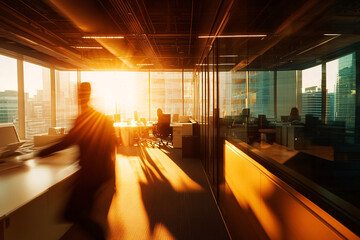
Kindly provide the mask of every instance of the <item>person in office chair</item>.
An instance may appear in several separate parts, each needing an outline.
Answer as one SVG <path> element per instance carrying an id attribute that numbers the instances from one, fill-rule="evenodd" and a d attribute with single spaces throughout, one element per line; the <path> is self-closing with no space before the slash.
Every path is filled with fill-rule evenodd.
<path id="1" fill-rule="evenodd" d="M 289 122 L 293 123 L 291 124 L 296 124 L 300 123 L 301 119 L 300 114 L 299 116 L 299 111 L 296 107 L 292 107 L 294 108 L 291 108 L 289 119 Z"/>
<path id="2" fill-rule="evenodd" d="M 116 139 L 112 121 L 89 106 L 91 87 L 90 83 L 85 82 L 80 85 L 78 94 L 81 113 L 76 120 L 74 126 L 62 141 L 39 152 L 37 156 L 42 157 L 66 148 L 72 145 L 78 145 L 80 150 L 79 162 L 80 168 L 76 182 L 68 203 L 65 210 L 65 216 L 66 220 L 72 221 L 91 236 L 97 239 L 105 239 L 105 229 L 96 221 L 92 219 L 91 214 L 94 209 L 94 203 L 98 198 L 100 189 L 103 190 L 106 185 L 111 193 L 111 198 L 114 192 L 115 176 L 115 170 L 114 166 Z M 111 199 L 110 200 L 106 209 L 106 215 L 110 206 Z"/>

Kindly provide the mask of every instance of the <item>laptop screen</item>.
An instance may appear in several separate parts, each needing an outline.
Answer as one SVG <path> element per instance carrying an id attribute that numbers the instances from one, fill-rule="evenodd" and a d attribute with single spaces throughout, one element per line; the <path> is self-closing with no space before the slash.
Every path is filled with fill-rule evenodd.
<path id="1" fill-rule="evenodd" d="M 0 124 L 0 148 L 7 146 L 8 144 L 20 142 L 14 125 L 7 125 L 1 126 Z"/>

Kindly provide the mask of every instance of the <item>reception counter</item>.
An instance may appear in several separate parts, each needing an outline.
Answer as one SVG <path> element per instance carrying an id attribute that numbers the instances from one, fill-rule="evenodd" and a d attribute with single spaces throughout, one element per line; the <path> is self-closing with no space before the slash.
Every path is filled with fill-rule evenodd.
<path id="1" fill-rule="evenodd" d="M 25 162 L 23 166 L 4 171 L 0 173 L 0 240 L 7 239 L 58 239 L 68 230 L 71 225 L 63 221 L 61 217 L 63 207 L 70 193 L 70 188 L 79 168 L 77 161 L 78 150 L 74 147 L 66 150 L 56 153 L 48 157 L 40 159 L 32 159 Z"/>

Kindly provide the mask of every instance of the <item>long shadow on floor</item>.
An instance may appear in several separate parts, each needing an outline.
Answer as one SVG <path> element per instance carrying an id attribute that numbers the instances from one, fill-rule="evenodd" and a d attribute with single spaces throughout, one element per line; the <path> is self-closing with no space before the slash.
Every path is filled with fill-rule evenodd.
<path id="1" fill-rule="evenodd" d="M 143 180 L 139 182 L 142 200 L 149 222 L 151 235 L 159 225 L 166 228 L 175 239 L 229 239 L 229 237 L 216 205 L 209 190 L 205 185 L 206 181 L 204 178 L 202 170 L 192 171 L 191 179 L 185 170 L 187 168 L 185 163 L 181 168 L 166 154 L 158 149 L 149 148 L 142 146 L 138 147 Z M 194 181 L 193 179 L 200 180 L 202 176 L 202 181 Z"/>

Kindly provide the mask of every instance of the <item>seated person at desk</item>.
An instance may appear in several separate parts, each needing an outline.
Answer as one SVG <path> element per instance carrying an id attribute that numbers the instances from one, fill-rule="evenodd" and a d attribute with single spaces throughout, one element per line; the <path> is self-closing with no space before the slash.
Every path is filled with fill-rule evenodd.
<path id="1" fill-rule="evenodd" d="M 295 124 L 300 123 L 301 119 L 301 117 L 300 117 L 298 109 L 296 107 L 292 107 L 294 108 L 291 108 L 290 114 L 289 121 L 290 122 L 293 124 Z"/>
<path id="2" fill-rule="evenodd" d="M 171 115 L 169 114 L 163 114 L 163 112 L 159 107 L 157 110 L 158 121 L 155 125 L 154 123 L 154 129 L 153 131 L 155 136 L 157 136 L 161 138 L 165 138 L 169 135 L 171 134 L 171 126 L 170 128 Z"/>

